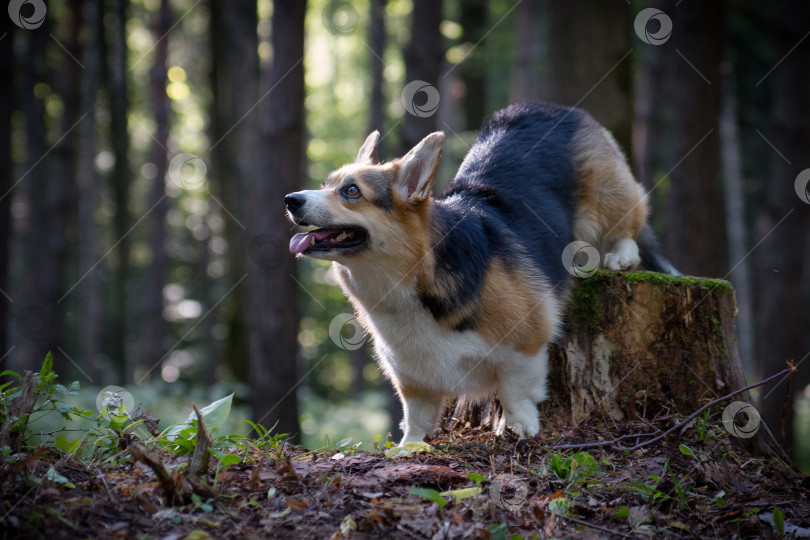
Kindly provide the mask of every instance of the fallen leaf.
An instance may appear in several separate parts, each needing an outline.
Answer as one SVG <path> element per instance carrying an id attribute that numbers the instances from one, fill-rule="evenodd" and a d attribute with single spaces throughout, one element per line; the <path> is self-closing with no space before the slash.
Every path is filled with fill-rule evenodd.
<path id="1" fill-rule="evenodd" d="M 292 498 L 285 498 L 285 502 L 289 508 L 296 511 L 300 511 L 305 510 L 309 506 L 307 502 L 298 499 Z"/>

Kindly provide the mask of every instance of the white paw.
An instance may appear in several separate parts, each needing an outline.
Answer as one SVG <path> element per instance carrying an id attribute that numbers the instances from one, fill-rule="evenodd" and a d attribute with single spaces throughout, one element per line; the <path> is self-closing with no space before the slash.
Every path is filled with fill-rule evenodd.
<path id="1" fill-rule="evenodd" d="M 535 411 L 534 415 L 528 414 L 511 414 L 507 413 L 505 416 L 505 424 L 509 426 L 512 431 L 521 439 L 533 437 L 539 432 L 540 427 L 539 416 Z"/>
<path id="2" fill-rule="evenodd" d="M 641 261 L 638 249 L 636 242 L 630 239 L 621 239 L 616 244 L 614 250 L 604 256 L 602 266 L 607 269 L 612 270 L 628 270 L 636 267 Z"/>

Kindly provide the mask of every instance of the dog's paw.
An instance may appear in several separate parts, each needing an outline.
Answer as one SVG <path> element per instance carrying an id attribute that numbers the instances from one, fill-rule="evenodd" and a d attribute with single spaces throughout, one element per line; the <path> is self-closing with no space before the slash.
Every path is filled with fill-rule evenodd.
<path id="1" fill-rule="evenodd" d="M 614 250 L 603 257 L 602 266 L 609 270 L 628 270 L 634 268 L 640 264 L 641 260 L 636 242 L 630 239 L 622 239 L 617 244 Z"/>
<path id="2" fill-rule="evenodd" d="M 534 436 L 539 432 L 540 426 L 539 418 L 536 413 L 534 415 L 528 414 L 506 414 L 505 420 L 505 424 L 517 435 L 519 439 L 529 438 Z"/>

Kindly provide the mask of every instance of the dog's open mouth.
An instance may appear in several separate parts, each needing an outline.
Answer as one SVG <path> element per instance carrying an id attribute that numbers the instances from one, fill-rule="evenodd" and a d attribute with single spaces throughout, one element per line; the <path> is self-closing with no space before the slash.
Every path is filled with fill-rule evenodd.
<path id="1" fill-rule="evenodd" d="M 333 228 L 323 228 L 296 234 L 291 238 L 289 245 L 289 252 L 295 254 L 334 251 L 351 252 L 358 251 L 366 242 L 368 236 L 365 230 L 355 227 L 337 227 Z"/>

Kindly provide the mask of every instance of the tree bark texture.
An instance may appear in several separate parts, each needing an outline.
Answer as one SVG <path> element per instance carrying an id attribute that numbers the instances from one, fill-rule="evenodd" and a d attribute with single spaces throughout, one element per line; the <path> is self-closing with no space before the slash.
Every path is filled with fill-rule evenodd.
<path id="1" fill-rule="evenodd" d="M 577 280 L 572 289 L 566 320 L 565 337 L 550 346 L 548 399 L 540 405 L 541 423 L 546 426 L 571 427 L 595 414 L 608 415 L 617 421 L 677 412 L 685 416 L 702 404 L 745 386 L 739 360 L 734 323 L 736 308 L 734 291 L 729 283 L 721 280 L 682 278 L 646 272 L 630 273 L 600 272 L 590 278 Z M 462 421 L 488 425 L 497 420 L 498 411 L 488 402 L 483 405 L 457 404 L 451 417 Z"/>
<path id="2" fill-rule="evenodd" d="M 304 177 L 304 72 L 303 68 L 305 1 L 275 3 L 272 24 L 272 38 L 274 55 L 270 76 L 266 107 L 262 114 L 262 148 L 260 154 L 265 159 L 263 171 L 255 186 L 250 252 L 252 261 L 250 268 L 250 401 L 256 421 L 269 428 L 276 424 L 276 432 L 288 433 L 296 439 L 299 433 L 296 393 L 297 382 L 296 361 L 298 326 L 298 286 L 294 279 L 296 268 L 295 259 L 288 252 L 290 228 L 283 211 L 285 194 L 299 189 Z"/>
<path id="3" fill-rule="evenodd" d="M 442 40 L 439 28 L 442 16 L 442 0 L 414 0 L 411 23 L 411 37 L 404 53 L 406 76 L 405 84 L 420 81 L 427 83 L 437 92 L 439 85 L 439 75 L 443 57 Z M 406 111 L 404 116 L 401 155 L 403 155 L 428 134 L 438 129 L 436 110 L 430 110 L 430 92 L 420 91 L 406 98 L 418 113 Z M 418 108 L 427 105 L 424 109 Z"/>
<path id="4" fill-rule="evenodd" d="M 575 105 L 588 111 L 612 133 L 627 154 L 631 156 L 632 99 L 632 68 L 631 17 L 628 6 L 620 0 L 595 0 L 584 2 L 565 2 L 546 0 L 543 4 L 548 26 L 547 70 L 545 76 L 544 86 L 547 94 L 540 96 L 543 100 L 571 106 Z"/>
<path id="5" fill-rule="evenodd" d="M 670 184 L 667 204 L 666 251 L 676 268 L 687 274 L 716 277 L 725 276 L 729 268 L 725 224 L 725 206 L 721 176 L 719 129 L 722 81 L 720 66 L 723 59 L 725 2 L 693 3 L 667 0 L 659 5 L 672 19 L 673 31 L 671 38 L 659 47 L 663 56 L 665 85 L 664 98 L 671 108 L 671 115 L 664 127 L 672 141 L 667 157 Z"/>

